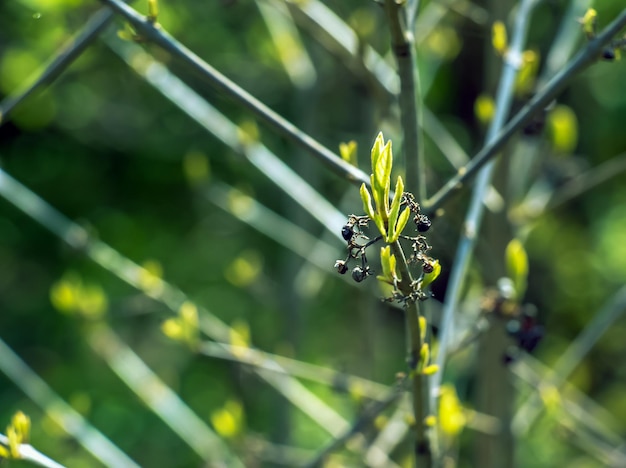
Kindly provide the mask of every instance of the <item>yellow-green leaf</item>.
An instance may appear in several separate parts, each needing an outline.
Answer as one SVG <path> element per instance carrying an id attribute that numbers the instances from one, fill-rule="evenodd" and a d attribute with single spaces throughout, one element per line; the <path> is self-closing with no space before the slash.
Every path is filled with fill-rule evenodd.
<path id="1" fill-rule="evenodd" d="M 578 141 L 578 123 L 576 115 L 572 109 L 564 105 L 557 105 L 548 115 L 547 119 L 548 135 L 553 147 L 554 151 L 561 154 L 569 154 L 576 148 Z"/>
<path id="2" fill-rule="evenodd" d="M 516 298 L 521 298 L 525 292 L 528 273 L 528 260 L 527 255 L 522 243 L 517 239 L 512 239 L 507 246 L 505 252 L 507 273 L 515 286 Z"/>
<path id="3" fill-rule="evenodd" d="M 404 184 L 402 178 L 398 176 L 395 189 L 394 197 L 391 204 L 388 217 L 389 237 L 387 240 L 388 243 L 394 242 L 397 238 L 396 233 L 396 225 L 401 205 L 402 195 L 404 188 Z"/>
<path id="4" fill-rule="evenodd" d="M 381 248 L 381 264 L 383 272 L 383 275 L 380 279 L 383 281 L 393 284 L 395 278 L 397 277 L 396 272 L 396 260 L 395 256 L 390 253 L 390 246 L 386 246 Z"/>
<path id="5" fill-rule="evenodd" d="M 371 164 L 372 172 L 374 172 L 380 158 L 382 154 L 384 145 L 384 139 L 381 131 L 377 136 L 371 151 Z"/>
<path id="6" fill-rule="evenodd" d="M 406 226 L 410 217 L 411 213 L 409 207 L 406 207 L 399 217 L 395 227 L 395 234 L 394 238 L 391 242 L 397 240 Z"/>
<path id="7" fill-rule="evenodd" d="M 499 55 L 503 55 L 506 52 L 508 44 L 507 43 L 507 32 L 504 23 L 500 21 L 496 21 L 493 25 L 492 30 L 492 43 L 493 47 Z"/>
<path id="8" fill-rule="evenodd" d="M 360 194 L 363 204 L 364 210 L 368 217 L 373 220 L 375 217 L 375 213 L 372 204 L 372 198 L 369 191 L 364 182 L 360 188 Z"/>
<path id="9" fill-rule="evenodd" d="M 423 369 L 422 374 L 426 376 L 435 374 L 435 373 L 439 371 L 439 366 L 435 364 L 427 366 Z"/>
<path id="10" fill-rule="evenodd" d="M 391 277 L 390 258 L 391 254 L 390 253 L 390 247 L 386 246 L 381 248 L 380 259 L 381 257 L 381 265 L 383 272 L 383 277 Z"/>
<path id="11" fill-rule="evenodd" d="M 597 12 L 594 8 L 589 8 L 583 17 L 580 21 L 583 27 L 584 32 L 589 40 L 595 36 L 595 32 L 597 16 Z"/>
<path id="12" fill-rule="evenodd" d="M 341 158 L 345 161 L 354 166 L 357 166 L 357 141 L 352 140 L 347 143 L 340 143 L 339 148 Z"/>
<path id="13" fill-rule="evenodd" d="M 424 343 L 421 348 L 420 351 L 420 362 L 419 364 L 421 368 L 425 368 L 429 364 L 430 360 L 430 351 L 428 343 Z"/>
<path id="14" fill-rule="evenodd" d="M 427 319 L 423 316 L 419 316 L 418 320 L 420 329 L 420 336 L 421 342 L 424 342 L 426 337 L 427 323 Z"/>
<path id="15" fill-rule="evenodd" d="M 439 402 L 439 410 L 440 428 L 443 433 L 450 437 L 456 437 L 462 430 L 467 422 L 465 411 L 457 395 L 455 388 L 447 383 L 441 386 Z"/>

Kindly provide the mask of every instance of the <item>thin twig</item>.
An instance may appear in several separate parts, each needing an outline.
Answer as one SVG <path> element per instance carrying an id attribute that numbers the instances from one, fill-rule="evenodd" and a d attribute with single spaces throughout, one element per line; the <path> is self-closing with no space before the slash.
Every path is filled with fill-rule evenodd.
<path id="1" fill-rule="evenodd" d="M 450 275 L 450 279 L 444 303 L 443 315 L 440 327 L 440 336 L 439 349 L 436 360 L 440 371 L 431 380 L 432 385 L 430 397 L 436 399 L 438 396 L 444 370 L 449 342 L 453 334 L 452 329 L 454 322 L 454 313 L 457 309 L 464 280 L 477 237 L 484 211 L 483 199 L 490 184 L 495 165 L 492 161 L 482 169 L 474 189 Z M 522 53 L 531 12 L 536 0 L 523 0 L 518 11 L 510 49 L 507 53 L 496 98 L 496 112 L 488 131 L 486 142 L 488 147 L 495 139 L 501 129 L 509 112 L 513 97 L 513 89 L 519 65 L 515 61 Z"/>
<path id="2" fill-rule="evenodd" d="M 86 229 L 71 221 L 41 198 L 0 169 L 0 195 L 20 210 L 64 241 L 72 248 L 84 252 L 87 257 L 122 280 L 168 308 L 171 312 L 177 313 L 184 302 L 192 302 L 182 290 L 153 275 L 148 271 L 125 257 L 105 243 L 90 236 Z M 306 414 L 321 427 L 333 435 L 339 434 L 350 425 L 319 398 L 296 380 L 290 377 L 255 368 L 256 373 Z M 237 332 L 212 313 L 199 306 L 199 328 L 208 337 L 217 341 L 230 342 L 232 336 L 236 336 Z M 280 372 L 280 364 L 272 363 L 276 370 Z M 141 279 L 145 278 L 154 279 L 148 284 Z"/>
<path id="3" fill-rule="evenodd" d="M 577 176 L 554 191 L 547 203 L 543 212 L 550 211 L 593 188 L 599 186 L 614 177 L 626 172 L 626 152 L 608 160 L 582 174 Z"/>
<path id="4" fill-rule="evenodd" d="M 392 50 L 398 67 L 398 75 L 400 79 L 400 89 L 399 100 L 401 125 L 403 130 L 403 147 L 405 163 L 406 183 L 406 189 L 417 196 L 419 200 L 426 200 L 426 175 L 424 159 L 423 140 L 420 134 L 422 127 L 422 118 L 420 109 L 419 78 L 417 71 L 416 51 L 412 32 L 407 26 L 407 22 L 412 24 L 412 20 L 407 18 L 407 10 L 404 5 L 394 0 L 385 0 L 385 8 L 390 29 Z"/>
<path id="5" fill-rule="evenodd" d="M 386 458 L 404 438 L 409 428 L 407 421 L 407 416 L 410 412 L 408 399 L 408 395 L 406 395 L 399 403 L 393 413 L 366 452 L 364 462 L 369 466 L 376 468 L 387 468 Z"/>
<path id="6" fill-rule="evenodd" d="M 617 291 L 611 298 L 594 316 L 584 329 L 568 347 L 555 364 L 551 376 L 540 383 L 542 387 L 551 386 L 558 388 L 562 387 L 570 375 L 611 325 L 626 312 L 626 285 Z M 525 434 L 532 426 L 544 407 L 535 393 L 522 404 L 514 418 L 513 427 L 518 434 Z"/>
<path id="7" fill-rule="evenodd" d="M 563 413 L 574 420 L 575 433 L 581 436 L 578 441 L 580 447 L 597 457 L 606 464 L 617 467 L 626 466 L 626 452 L 622 435 L 610 426 L 616 427 L 620 425 L 614 416 L 596 403 L 572 384 L 565 381 L 563 387 L 558 393 L 558 401 L 562 403 Z M 531 356 L 525 355 L 511 367 L 512 373 L 529 385 L 532 389 L 544 394 L 551 389 L 556 389 L 547 385 L 553 371 Z M 558 418 L 558 423 L 564 423 L 564 418 Z M 594 443 L 589 443 L 590 438 Z M 520 429 L 514 425 L 514 429 Z M 602 446 L 607 449 L 600 448 Z"/>
<path id="8" fill-rule="evenodd" d="M 370 404 L 353 423 L 349 429 L 340 436 L 334 439 L 325 447 L 316 454 L 315 457 L 308 462 L 303 466 L 307 468 L 312 468 L 321 466 L 327 457 L 334 451 L 341 447 L 355 435 L 363 431 L 372 424 L 375 419 L 400 398 L 406 389 L 405 382 L 401 382 L 388 392 L 386 396 L 381 400 Z M 391 466 L 392 462 L 387 459 L 387 466 Z"/>
<path id="9" fill-rule="evenodd" d="M 204 461 L 209 464 L 239 467 L 244 467 L 243 462 L 234 455 L 225 441 L 210 428 L 182 401 L 180 397 L 157 376 L 131 348 L 127 346 L 115 332 L 107 325 L 103 323 L 98 323 L 88 328 L 87 339 L 93 350 L 106 361 L 109 366 L 128 387 Z"/>
<path id="10" fill-rule="evenodd" d="M 626 24 L 626 9 L 624 9 L 612 23 L 608 26 L 580 52 L 562 70 L 549 81 L 543 89 L 539 92 L 505 125 L 492 142 L 484 146 L 465 167 L 461 168 L 445 185 L 424 204 L 424 208 L 427 213 L 431 214 L 443 205 L 452 195 L 456 193 L 486 164 L 495 157 L 513 135 L 532 119 L 535 114 L 543 110 L 574 77 L 590 65 L 598 60 L 604 48 Z"/>
<path id="11" fill-rule="evenodd" d="M 428 377 L 422 373 L 418 366 L 420 362 L 422 346 L 424 345 L 419 321 L 420 313 L 417 301 L 407 301 L 405 313 L 406 319 L 407 347 L 407 361 L 412 386 L 413 412 L 415 420 L 415 446 L 416 462 L 417 466 L 431 467 L 438 456 L 438 449 L 436 437 L 436 432 L 431 430 L 426 423 L 426 418 L 430 413 L 430 401 L 428 397 Z M 391 244 L 391 249 L 396 259 L 398 270 L 400 274 L 400 280 L 397 287 L 408 298 L 413 292 L 413 279 L 409 270 L 401 244 L 397 241 Z"/>
<path id="12" fill-rule="evenodd" d="M 66 68 L 70 66 L 91 43 L 111 22 L 114 15 L 109 8 L 102 8 L 92 15 L 87 21 L 79 33 L 67 43 L 61 51 L 46 65 L 44 69 L 31 83 L 9 95 L 0 104 L 0 126 L 8 121 L 9 116 L 14 109 L 36 91 L 43 87 L 51 84 Z"/>
<path id="13" fill-rule="evenodd" d="M 364 172 L 344 161 L 336 154 L 305 133 L 212 67 L 166 32 L 160 25 L 156 25 L 127 5 L 120 0 L 102 0 L 102 2 L 129 21 L 133 26 L 145 39 L 153 42 L 184 62 L 193 69 L 212 86 L 230 97 L 248 109 L 263 122 L 280 134 L 288 138 L 327 165 L 332 171 L 358 186 L 364 183 L 369 187 L 370 179 Z"/>
<path id="14" fill-rule="evenodd" d="M 20 460 L 26 461 L 35 465 L 47 468 L 65 468 L 65 466 L 60 464 L 38 451 L 31 444 L 18 444 L 17 449 Z M 9 438 L 1 433 L 0 435 L 0 442 L 5 448 L 9 448 Z"/>
<path id="15" fill-rule="evenodd" d="M 345 215 L 321 195 L 304 179 L 258 141 L 242 142 L 240 129 L 234 123 L 212 106 L 203 98 L 173 74 L 166 67 L 136 45 L 115 40 L 107 37 L 104 42 L 117 54 L 137 73 L 164 96 L 202 127 L 208 131 L 237 153 L 243 156 L 303 209 L 316 219 L 338 239 L 344 243 L 339 230 L 345 222 Z"/>
<path id="16" fill-rule="evenodd" d="M 198 349 L 199 353 L 210 357 L 230 360 L 241 364 L 248 365 L 308 380 L 326 385 L 343 392 L 356 394 L 370 399 L 381 400 L 387 396 L 390 387 L 367 379 L 328 368 L 265 352 L 248 347 L 234 346 L 225 343 L 209 342 L 203 342 Z M 281 368 L 277 369 L 273 363 L 279 363 Z"/>
<path id="17" fill-rule="evenodd" d="M 38 375 L 0 338 L 0 370 L 39 407 L 45 412 L 48 417 L 59 425 L 66 433 L 70 435 L 87 451 L 106 466 L 125 468 L 138 468 L 140 467 L 105 436 L 85 420 L 82 415 L 75 410 L 57 395 L 42 378 Z"/>

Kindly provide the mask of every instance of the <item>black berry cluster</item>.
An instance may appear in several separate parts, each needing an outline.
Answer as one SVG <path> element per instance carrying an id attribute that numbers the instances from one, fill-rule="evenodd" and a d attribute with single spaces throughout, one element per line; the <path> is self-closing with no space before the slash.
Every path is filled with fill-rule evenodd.
<path id="1" fill-rule="evenodd" d="M 357 282 L 361 282 L 372 274 L 366 255 L 366 249 L 384 238 L 380 235 L 370 240 L 365 233 L 369 225 L 370 220 L 368 216 L 350 215 L 347 222 L 341 229 L 341 234 L 347 245 L 348 256 L 344 259 L 336 261 L 335 267 L 340 274 L 348 273 L 350 261 L 359 262 L 352 269 L 351 276 Z M 410 264 L 420 264 L 424 275 L 430 273 L 434 270 L 435 261 L 426 254 L 431 248 L 422 234 L 428 231 L 431 226 L 431 220 L 425 215 L 420 213 L 420 207 L 410 192 L 403 192 L 401 206 L 408 207 L 411 212 L 417 235 L 412 237 L 404 235 L 399 236 L 403 242 L 410 242 L 412 253 L 406 261 Z M 408 298 L 396 291 L 390 300 L 425 299 L 426 295 L 418 289 L 416 284 L 415 294 Z"/>

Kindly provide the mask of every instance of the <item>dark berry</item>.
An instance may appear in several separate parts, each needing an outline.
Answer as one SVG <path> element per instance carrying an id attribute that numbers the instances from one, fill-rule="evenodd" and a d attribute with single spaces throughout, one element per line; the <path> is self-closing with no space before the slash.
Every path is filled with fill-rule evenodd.
<path id="1" fill-rule="evenodd" d="M 427 274 L 432 273 L 434 270 L 434 268 L 432 264 L 430 263 L 424 263 L 423 268 L 423 272 Z"/>
<path id="2" fill-rule="evenodd" d="M 352 226 L 352 225 L 347 224 L 342 227 L 341 232 L 342 236 L 346 241 L 350 241 L 353 237 L 354 233 Z"/>
<path id="3" fill-rule="evenodd" d="M 337 260 L 335 264 L 335 267 L 339 273 L 343 275 L 344 274 L 347 272 L 348 268 L 348 267 L 345 261 L 341 260 Z"/>
<path id="4" fill-rule="evenodd" d="M 430 220 L 427 216 L 423 215 L 419 215 L 416 220 L 417 228 L 419 232 L 425 232 L 429 230 L 431 226 L 431 222 Z"/>
<path id="5" fill-rule="evenodd" d="M 352 278 L 357 282 L 361 282 L 366 278 L 367 274 L 367 273 L 362 267 L 358 266 L 356 266 L 352 271 Z"/>
<path id="6" fill-rule="evenodd" d="M 602 57 L 604 60 L 611 61 L 615 60 L 616 56 L 615 51 L 611 48 L 607 48 L 603 51 L 602 56 Z"/>

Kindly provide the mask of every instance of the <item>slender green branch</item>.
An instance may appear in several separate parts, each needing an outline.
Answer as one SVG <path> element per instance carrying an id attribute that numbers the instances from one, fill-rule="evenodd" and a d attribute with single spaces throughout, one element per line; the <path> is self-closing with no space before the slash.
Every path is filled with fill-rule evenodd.
<path id="1" fill-rule="evenodd" d="M 474 188 L 455 258 L 450 276 L 450 280 L 444 304 L 442 321 L 440 327 L 439 349 L 436 362 L 440 370 L 432 379 L 431 398 L 437 398 L 442 378 L 454 320 L 454 313 L 457 309 L 464 280 L 477 237 L 484 211 L 483 201 L 490 184 L 495 165 L 493 161 L 482 169 L 477 183 Z M 496 99 L 496 112 L 488 131 L 487 138 L 487 146 L 493 142 L 502 127 L 509 112 L 513 97 L 513 89 L 517 72 L 517 65 L 513 57 L 519 57 L 523 49 L 530 16 L 536 0 L 522 0 L 517 16 L 510 49 L 507 53 L 507 57 L 512 57 L 505 61 Z"/>
<path id="2" fill-rule="evenodd" d="M 620 175 L 626 172 L 626 153 L 622 153 L 581 174 L 554 191 L 547 204 L 546 210 L 552 210 L 561 205 L 593 188 L 601 185 L 612 178 Z"/>
<path id="3" fill-rule="evenodd" d="M 330 386 L 340 391 L 351 393 L 375 400 L 383 400 L 389 394 L 389 387 L 373 381 L 332 369 L 261 351 L 253 348 L 229 345 L 224 343 L 212 342 L 203 342 L 198 349 L 198 353 L 211 357 L 228 360 L 285 374 Z M 278 363 L 281 367 L 277 369 L 274 363 Z"/>
<path id="4" fill-rule="evenodd" d="M 405 5 L 393 0 L 385 0 L 385 8 L 390 28 L 392 49 L 397 63 L 400 82 L 400 90 L 399 101 L 401 116 L 401 123 L 403 130 L 403 145 L 405 161 L 407 191 L 415 194 L 420 201 L 426 200 L 426 182 L 423 143 L 420 133 L 422 126 L 422 119 L 419 104 L 420 99 L 415 46 L 412 32 L 407 27 L 407 22 L 413 23 L 407 17 L 407 12 Z"/>
<path id="5" fill-rule="evenodd" d="M 603 306 L 561 356 L 555 364 L 549 377 L 542 380 L 539 385 L 543 388 L 550 386 L 557 388 L 563 387 L 568 377 L 613 323 L 626 312 L 626 286 L 619 289 Z M 518 433 L 523 434 L 527 433 L 541 412 L 543 408 L 538 395 L 534 394 L 520 406 L 514 420 L 514 426 Z"/>
<path id="6" fill-rule="evenodd" d="M 609 459 L 614 460 L 606 466 L 626 466 L 626 453 L 623 446 L 623 436 L 613 428 L 621 425 L 614 415 L 599 405 L 575 386 L 565 381 L 563 386 L 558 393 L 559 400 L 563 406 L 563 413 L 571 417 L 574 421 L 579 434 L 584 430 L 593 435 L 594 440 L 600 444 L 609 447 Z M 554 371 L 529 355 L 524 355 L 511 369 L 514 375 L 527 384 L 532 389 L 544 394 L 554 388 L 546 385 Z M 525 427 L 524 422 L 516 418 L 513 428 L 517 435 L 521 436 Z M 582 448 L 595 456 L 599 454 L 597 448 L 587 444 L 581 444 Z M 607 451 L 605 451 L 602 460 L 606 459 Z"/>
<path id="7" fill-rule="evenodd" d="M 410 406 L 409 395 L 405 395 L 398 403 L 394 412 L 388 419 L 385 425 L 371 444 L 366 452 L 364 461 L 367 466 L 378 468 L 386 467 L 385 460 L 390 452 L 391 454 L 399 444 L 406 439 L 406 434 L 409 430 L 406 414 L 410 411 Z"/>
<path id="8" fill-rule="evenodd" d="M 167 307 L 171 312 L 177 313 L 184 302 L 192 302 L 182 290 L 153 275 L 148 271 L 125 257 L 105 243 L 90 236 L 86 229 L 71 221 L 38 196 L 0 169 L 0 195 L 20 210 L 50 231 L 73 248 L 84 252 L 87 257 L 125 282 Z M 339 434 L 350 425 L 319 398 L 293 378 L 263 369 L 253 368 L 254 372 L 267 382 L 322 427 L 333 435 Z M 237 332 L 208 310 L 199 307 L 199 328 L 208 337 L 216 341 L 229 342 Z M 274 369 L 279 373 L 282 367 L 277 363 L 273 363 Z M 154 279 L 148 285 L 143 279 L 148 278 Z"/>
<path id="9" fill-rule="evenodd" d="M 176 393 L 157 376 L 131 348 L 127 346 L 109 326 L 103 323 L 99 323 L 87 328 L 87 340 L 94 351 L 104 359 L 109 366 L 128 387 L 186 443 L 196 454 L 209 464 L 221 464 L 225 466 L 244 467 L 243 463 L 235 456 L 222 438 L 218 435 L 187 406 Z"/>
<path id="10" fill-rule="evenodd" d="M 30 368 L 4 341 L 0 339 L 0 370 L 39 407 L 68 434 L 72 436 L 79 444 L 99 461 L 106 466 L 125 468 L 138 468 L 138 465 L 115 445 L 104 435 L 86 421 L 81 414 L 75 410 L 52 390 L 45 381 Z"/>
<path id="11" fill-rule="evenodd" d="M 329 169 L 358 186 L 365 182 L 369 187 L 369 177 L 357 168 L 344 161 L 336 154 L 302 131 L 216 70 L 166 32 L 162 27 L 153 23 L 120 0 L 102 0 L 103 3 L 111 7 L 114 11 L 128 20 L 144 39 L 151 41 L 181 60 L 194 70 L 212 86 L 248 109 L 263 122 L 276 131 L 292 141 L 327 165 Z"/>
<path id="12" fill-rule="evenodd" d="M 430 414 L 428 394 L 428 378 L 418 369 L 423 343 L 419 320 L 420 314 L 417 301 L 408 301 L 405 312 L 406 316 L 407 342 L 407 362 L 412 386 L 413 412 L 415 419 L 415 449 L 417 466 L 431 467 L 438 456 L 434 431 L 430 431 L 425 418 Z M 398 241 L 391 244 L 392 253 L 396 256 L 398 269 L 400 273 L 400 281 L 397 288 L 407 297 L 413 293 L 413 279 L 410 273 L 403 250 Z"/>
<path id="13" fill-rule="evenodd" d="M 70 66 L 91 43 L 111 22 L 114 15 L 108 8 L 102 8 L 92 15 L 85 24 L 79 33 L 67 43 L 64 47 L 45 67 L 38 77 L 34 78 L 31 83 L 13 93 L 4 99 L 0 105 L 0 126 L 7 121 L 11 112 L 22 102 L 39 89 L 52 83 L 66 68 Z"/>
<path id="14" fill-rule="evenodd" d="M 446 203 L 451 196 L 456 193 L 486 164 L 495 157 L 513 135 L 532 119 L 535 114 L 543 110 L 574 77 L 590 65 L 598 60 L 604 48 L 626 24 L 626 9 L 624 9 L 612 23 L 608 26 L 581 51 L 564 68 L 547 83 L 545 87 L 532 98 L 502 129 L 494 140 L 483 147 L 466 166 L 458 170 L 457 174 L 453 177 L 435 194 L 423 205 L 427 213 L 431 214 Z"/>
<path id="15" fill-rule="evenodd" d="M 387 393 L 387 395 L 381 400 L 373 403 L 366 408 L 362 413 L 353 423 L 349 429 L 345 431 L 342 435 L 332 440 L 327 446 L 323 448 L 307 463 L 303 466 L 310 468 L 322 466 L 327 457 L 334 451 L 338 449 L 354 436 L 363 431 L 372 424 L 374 420 L 401 397 L 405 390 L 404 382 L 397 385 Z M 386 465 L 390 467 L 396 465 L 387 458 Z"/>
<path id="16" fill-rule="evenodd" d="M 340 228 L 345 222 L 344 215 L 321 195 L 305 180 L 263 145 L 257 141 L 243 142 L 238 127 L 172 73 L 162 64 L 143 51 L 140 47 L 130 43 L 125 43 L 107 37 L 104 42 L 117 54 L 137 73 L 151 85 L 203 128 L 215 136 L 235 152 L 243 156 L 301 207 L 317 220 L 336 237 L 341 240 Z"/>
<path id="17" fill-rule="evenodd" d="M 17 448 L 19 455 L 19 459 L 33 464 L 47 468 L 64 468 L 64 465 L 60 464 L 38 451 L 31 444 L 20 444 Z M 0 442 L 5 448 L 9 448 L 9 438 L 1 433 L 0 435 Z"/>

